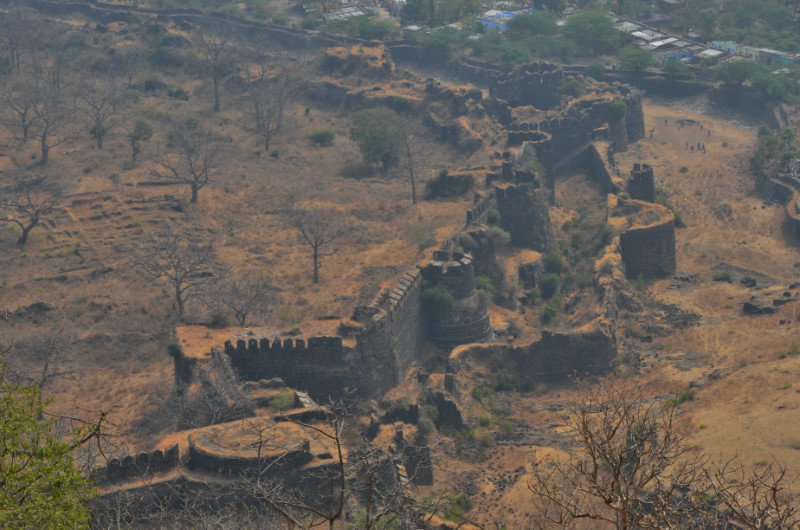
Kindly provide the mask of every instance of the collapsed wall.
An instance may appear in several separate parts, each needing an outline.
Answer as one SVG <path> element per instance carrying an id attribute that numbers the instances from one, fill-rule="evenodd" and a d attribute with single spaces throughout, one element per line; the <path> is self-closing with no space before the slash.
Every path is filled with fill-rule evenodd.
<path id="1" fill-rule="evenodd" d="M 528 248 L 542 252 L 549 252 L 555 248 L 555 236 L 549 214 L 549 210 L 545 190 L 537 189 L 531 184 L 524 183 L 495 188 L 495 198 L 500 215 L 501 227 L 510 234 L 512 245 L 524 248 Z"/>
<path id="2" fill-rule="evenodd" d="M 555 382 L 564 381 L 577 375 L 599 374 L 606 372 L 615 360 L 617 355 L 616 343 L 612 336 L 601 330 L 599 326 L 589 326 L 589 329 L 563 333 L 543 331 L 541 339 L 528 345 L 516 346 L 503 344 L 471 345 L 455 350 L 451 355 L 449 363 L 454 372 L 467 372 L 469 363 L 485 364 L 496 368 L 495 372 L 511 368 L 515 375 L 528 378 L 536 382 Z"/>

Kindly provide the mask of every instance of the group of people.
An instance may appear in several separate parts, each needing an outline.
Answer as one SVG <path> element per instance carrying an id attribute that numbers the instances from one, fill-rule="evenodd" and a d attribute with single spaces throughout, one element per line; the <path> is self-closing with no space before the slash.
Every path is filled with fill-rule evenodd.
<path id="1" fill-rule="evenodd" d="M 690 145 L 687 140 L 685 144 L 685 149 L 688 150 L 694 151 L 696 150 L 705 153 L 706 151 L 705 143 L 698 142 L 696 145 Z M 679 122 L 679 129 L 686 126 L 686 121 L 682 118 Z M 664 118 L 664 126 L 668 128 L 668 118 Z M 700 127 L 700 131 L 704 129 L 704 125 L 700 122 L 696 124 Z M 707 129 L 707 137 L 710 137 L 711 133 L 711 129 Z M 651 129 L 650 137 L 653 138 L 653 132 Z M 695 123 L 693 120 L 692 123 Z"/>
<path id="2" fill-rule="evenodd" d="M 696 147 L 697 151 L 702 151 L 704 154 L 706 151 L 705 144 L 703 143 L 697 142 Z M 685 146 L 685 150 L 686 149 L 693 151 L 695 150 L 695 145 L 689 145 L 688 141 L 687 141 Z"/>

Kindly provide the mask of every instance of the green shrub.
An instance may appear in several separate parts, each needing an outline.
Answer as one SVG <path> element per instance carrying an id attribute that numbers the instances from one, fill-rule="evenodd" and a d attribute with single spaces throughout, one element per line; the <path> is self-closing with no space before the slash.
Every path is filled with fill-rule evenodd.
<path id="1" fill-rule="evenodd" d="M 716 272 L 713 277 L 713 281 L 724 282 L 731 282 L 731 277 L 730 273 L 726 272 Z"/>
<path id="2" fill-rule="evenodd" d="M 501 220 L 500 212 L 495 208 L 491 208 L 487 214 L 487 221 L 489 225 L 499 225 Z"/>
<path id="3" fill-rule="evenodd" d="M 189 99 L 189 95 L 188 91 L 184 88 L 180 86 L 169 86 L 167 89 L 167 96 L 171 98 L 186 101 Z"/>
<path id="4" fill-rule="evenodd" d="M 269 151 L 269 155 L 271 159 L 278 159 L 280 155 L 280 150 L 276 148 L 274 148 Z"/>
<path id="5" fill-rule="evenodd" d="M 628 110 L 627 105 L 624 101 L 620 100 L 614 100 L 610 105 L 610 110 L 613 117 L 617 120 L 621 120 L 625 118 Z"/>
<path id="6" fill-rule="evenodd" d="M 174 358 L 178 357 L 182 354 L 182 350 L 180 344 L 174 341 L 171 341 L 166 345 L 168 354 Z"/>
<path id="7" fill-rule="evenodd" d="M 452 293 L 443 285 L 436 285 L 438 286 L 425 290 L 421 295 L 423 307 L 431 318 L 438 319 L 443 318 L 447 313 L 453 309 L 455 302 Z"/>
<path id="8" fill-rule="evenodd" d="M 421 435 L 426 436 L 433 432 L 435 430 L 435 426 L 433 420 L 427 416 L 422 416 L 419 420 L 417 426 L 417 430 Z"/>
<path id="9" fill-rule="evenodd" d="M 482 290 L 491 293 L 495 292 L 495 288 L 490 278 L 483 276 L 476 276 L 475 279 L 475 286 L 477 290 Z"/>
<path id="10" fill-rule="evenodd" d="M 462 492 L 456 495 L 452 498 L 450 507 L 445 514 L 445 518 L 460 524 L 465 522 L 463 517 L 465 513 L 469 511 L 474 507 L 474 503 L 467 494 Z"/>
<path id="11" fill-rule="evenodd" d="M 322 25 L 323 21 L 323 15 L 320 13 L 312 13 L 303 19 L 300 26 L 304 29 L 311 30 L 315 29 Z"/>
<path id="12" fill-rule="evenodd" d="M 543 324 L 554 324 L 558 322 L 558 315 L 561 310 L 561 301 L 559 297 L 555 296 L 539 311 L 539 321 Z"/>
<path id="13" fill-rule="evenodd" d="M 686 402 L 694 399 L 696 393 L 695 389 L 691 388 L 686 388 L 673 397 L 669 398 L 665 401 L 664 408 L 673 408 L 677 407 Z"/>
<path id="14" fill-rule="evenodd" d="M 486 416 L 483 416 L 479 418 L 479 425 L 482 427 L 488 427 L 491 423 L 491 418 Z"/>
<path id="15" fill-rule="evenodd" d="M 296 401 L 296 394 L 292 391 L 285 391 L 272 398 L 269 402 L 269 408 L 275 411 L 284 411 L 295 407 Z"/>
<path id="16" fill-rule="evenodd" d="M 128 102 L 136 104 L 141 102 L 142 96 L 141 92 L 135 89 L 127 89 L 124 94 L 124 97 Z"/>
<path id="17" fill-rule="evenodd" d="M 215 329 L 219 329 L 226 328 L 231 326 L 231 318 L 228 313 L 223 310 L 215 310 L 210 314 L 208 323 L 208 327 Z"/>
<path id="18" fill-rule="evenodd" d="M 562 256 L 558 252 L 554 250 L 549 253 L 545 258 L 544 262 L 545 270 L 549 273 L 554 273 L 559 274 L 563 272 L 566 268 L 566 262 Z"/>
<path id="19" fill-rule="evenodd" d="M 290 18 L 286 13 L 280 12 L 275 12 L 270 18 L 270 22 L 275 25 L 281 26 L 285 26 L 288 22 Z"/>
<path id="20" fill-rule="evenodd" d="M 308 135 L 309 139 L 314 145 L 321 146 L 329 146 L 333 145 L 336 134 L 333 130 L 327 129 L 317 129 Z"/>
<path id="21" fill-rule="evenodd" d="M 601 79 L 605 71 L 605 66 L 599 62 L 595 62 L 590 64 L 585 68 L 584 72 L 584 76 L 593 78 L 599 80 Z"/>
<path id="22" fill-rule="evenodd" d="M 539 286 L 541 296 L 545 299 L 550 299 L 559 291 L 560 285 L 560 277 L 554 273 L 549 273 L 544 275 L 540 281 Z"/>
<path id="23" fill-rule="evenodd" d="M 625 323 L 625 336 L 631 338 L 641 338 L 644 333 L 642 328 L 640 324 L 636 319 L 632 318 L 628 318 Z"/>

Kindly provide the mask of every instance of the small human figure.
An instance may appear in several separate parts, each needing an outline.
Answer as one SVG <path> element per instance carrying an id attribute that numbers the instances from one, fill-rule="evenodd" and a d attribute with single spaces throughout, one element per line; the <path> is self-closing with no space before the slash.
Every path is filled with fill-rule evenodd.
<path id="1" fill-rule="evenodd" d="M 688 149 L 689 148 L 688 141 L 686 141 L 685 149 Z"/>
<path id="2" fill-rule="evenodd" d="M 707 132 L 707 136 L 710 137 L 711 132 L 709 129 Z"/>
<path id="3" fill-rule="evenodd" d="M 650 139 L 654 138 L 653 137 L 653 135 L 654 129 L 651 129 L 650 132 Z"/>
<path id="4" fill-rule="evenodd" d="M 690 149 L 693 153 L 694 149 L 694 145 L 693 144 L 690 148 Z"/>
<path id="5" fill-rule="evenodd" d="M 665 128 L 668 124 L 668 120 L 669 119 L 665 118 L 664 122 Z"/>

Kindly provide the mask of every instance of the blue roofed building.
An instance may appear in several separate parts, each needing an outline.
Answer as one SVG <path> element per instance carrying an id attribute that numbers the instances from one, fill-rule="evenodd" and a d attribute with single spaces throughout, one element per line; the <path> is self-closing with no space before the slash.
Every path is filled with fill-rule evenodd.
<path id="1" fill-rule="evenodd" d="M 510 11 L 488 10 L 481 17 L 481 22 L 487 30 L 495 29 L 502 32 L 506 29 L 506 23 L 518 13 L 508 12 Z"/>

